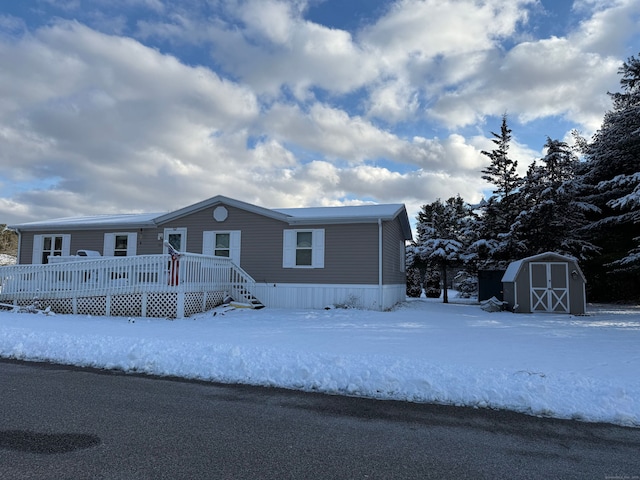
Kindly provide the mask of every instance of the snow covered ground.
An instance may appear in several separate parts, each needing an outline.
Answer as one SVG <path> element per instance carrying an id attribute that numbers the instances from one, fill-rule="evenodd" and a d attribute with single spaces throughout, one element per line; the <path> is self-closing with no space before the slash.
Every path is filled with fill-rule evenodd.
<path id="1" fill-rule="evenodd" d="M 0 312 L 0 356 L 28 360 L 42 360 L 68 364 L 233 383 L 242 383 L 368 397 L 507 409 L 531 414 L 640 427 L 640 307 L 592 307 L 588 316 L 544 314 L 530 315 L 503 312 L 489 313 L 472 304 L 445 304 L 425 298 L 408 301 L 390 313 L 344 309 L 296 311 L 268 309 L 223 311 L 228 307 L 180 320 L 52 315 Z"/>

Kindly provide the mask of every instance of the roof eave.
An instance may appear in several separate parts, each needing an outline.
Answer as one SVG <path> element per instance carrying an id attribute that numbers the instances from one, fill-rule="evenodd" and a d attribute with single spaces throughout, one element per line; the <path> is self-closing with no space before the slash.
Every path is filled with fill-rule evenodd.
<path id="1" fill-rule="evenodd" d="M 103 230 L 107 229 L 112 230 L 118 230 L 152 228 L 156 228 L 156 224 L 152 221 L 145 222 L 125 223 L 109 223 L 95 224 L 97 223 L 85 224 L 79 223 L 71 225 L 49 224 L 27 225 L 12 225 L 5 227 L 11 230 L 18 232 L 55 231 L 63 232 L 64 231 L 70 231 Z"/>
<path id="2" fill-rule="evenodd" d="M 159 225 L 181 217 L 219 204 L 223 204 L 263 216 L 286 222 L 290 216 L 265 208 L 244 202 L 220 195 L 214 197 L 163 215 L 155 218 L 154 222 Z"/>

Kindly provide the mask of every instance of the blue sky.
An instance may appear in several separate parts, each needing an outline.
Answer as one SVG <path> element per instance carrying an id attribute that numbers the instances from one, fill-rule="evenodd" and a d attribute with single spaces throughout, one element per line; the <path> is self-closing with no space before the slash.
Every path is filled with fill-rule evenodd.
<path id="1" fill-rule="evenodd" d="M 501 116 L 506 112 L 513 132 L 511 157 L 518 160 L 522 173 L 532 161 L 542 156 L 546 137 L 569 140 L 572 128 L 592 136 L 611 104 L 606 92 L 619 90 L 618 68 L 627 57 L 640 54 L 640 3 L 636 0 L 349 0 L 41 0 L 3 1 L 0 9 L 0 223 L 16 223 L 64 216 L 171 210 L 220 194 L 271 208 L 355 204 L 364 202 L 405 203 L 413 218 L 420 205 L 459 194 L 469 202 L 477 202 L 492 189 L 479 173 L 488 163 L 479 151 L 491 149 L 491 131 L 499 131 Z"/>

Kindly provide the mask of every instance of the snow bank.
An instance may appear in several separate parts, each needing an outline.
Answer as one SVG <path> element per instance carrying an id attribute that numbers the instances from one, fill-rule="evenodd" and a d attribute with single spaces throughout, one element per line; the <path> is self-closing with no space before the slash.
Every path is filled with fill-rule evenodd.
<path id="1" fill-rule="evenodd" d="M 640 309 L 591 310 L 590 316 L 550 315 L 518 315 L 505 312 L 484 312 L 475 304 L 442 304 L 436 300 L 419 299 L 407 302 L 391 313 L 336 309 L 324 311 L 221 309 L 185 319 L 176 320 L 0 313 L 0 357 L 34 360 L 232 383 L 242 383 L 377 398 L 507 409 L 537 415 L 640 427 L 640 382 L 637 374 L 640 364 Z"/>

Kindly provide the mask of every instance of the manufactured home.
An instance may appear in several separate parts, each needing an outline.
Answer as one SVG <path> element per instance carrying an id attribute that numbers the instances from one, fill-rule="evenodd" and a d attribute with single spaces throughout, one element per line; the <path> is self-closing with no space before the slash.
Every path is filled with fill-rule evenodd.
<path id="1" fill-rule="evenodd" d="M 65 278 L 65 269 L 75 269 L 77 276 L 88 276 L 89 265 L 136 265 L 136 274 L 125 275 L 113 269 L 101 275 L 100 296 L 109 295 L 110 287 L 123 289 L 125 284 L 132 285 L 142 278 L 148 283 L 158 283 L 167 288 L 184 289 L 189 282 L 203 284 L 203 279 L 194 280 L 202 271 L 214 271 L 213 263 L 205 269 L 201 262 L 213 262 L 244 278 L 242 299 L 273 308 L 322 308 L 329 305 L 348 305 L 360 308 L 387 309 L 405 299 L 405 244 L 412 236 L 405 205 L 389 204 L 331 207 L 269 209 L 223 196 L 217 196 L 168 213 L 107 215 L 55 219 L 9 226 L 19 234 L 18 265 L 10 268 L 20 269 L 32 276 L 47 269 L 56 269 L 55 278 Z M 1 302 L 14 300 L 7 271 L 0 268 L 0 281 L 5 278 L 0 297 Z M 47 286 L 39 285 L 38 296 L 43 299 L 52 291 L 51 297 L 59 298 L 65 294 L 55 283 Z M 168 263 L 168 249 L 172 247 L 183 255 L 178 266 Z M 149 289 L 138 286 L 130 294 L 142 294 L 158 290 L 158 286 Z M 28 284 L 21 286 L 22 302 L 30 293 Z M 212 304 L 198 297 L 204 308 Z M 78 299 L 71 301 L 77 311 Z"/>

